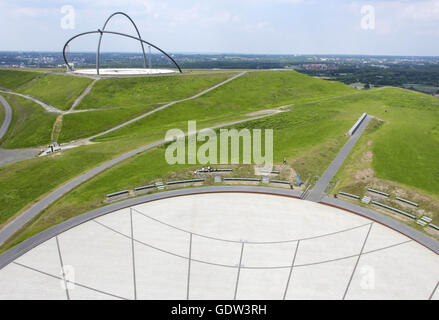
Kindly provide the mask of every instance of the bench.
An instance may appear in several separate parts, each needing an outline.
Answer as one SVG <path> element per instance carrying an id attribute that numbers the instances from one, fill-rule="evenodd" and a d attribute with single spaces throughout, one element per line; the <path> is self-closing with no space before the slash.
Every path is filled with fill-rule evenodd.
<path id="1" fill-rule="evenodd" d="M 107 194 L 107 197 L 113 197 L 115 196 L 129 193 L 129 190 L 124 190 L 122 191 L 115 192 L 113 193 Z"/>
<path id="2" fill-rule="evenodd" d="M 368 188 L 367 190 L 374 193 L 379 194 L 384 196 L 389 197 L 389 194 L 375 189 Z"/>
<path id="3" fill-rule="evenodd" d="M 189 180 L 180 180 L 176 181 L 166 182 L 166 185 L 172 185 L 186 183 L 202 182 L 206 181 L 203 179 L 193 179 Z"/>
<path id="4" fill-rule="evenodd" d="M 423 227 L 424 227 L 428 224 L 427 223 L 421 220 L 418 220 L 415 222 Z"/>
<path id="5" fill-rule="evenodd" d="M 380 206 L 387 209 L 394 211 L 410 218 L 415 219 L 416 219 L 416 216 L 406 212 L 389 206 L 376 201 L 372 201 L 372 204 L 374 204 L 378 206 Z"/>
<path id="6" fill-rule="evenodd" d="M 406 199 L 400 198 L 401 197 L 396 197 L 396 200 L 398 200 L 414 206 L 419 207 L 419 204 L 413 202 Z"/>
<path id="7" fill-rule="evenodd" d="M 271 180 L 268 182 L 272 183 L 285 184 L 291 185 L 290 184 L 290 182 L 289 181 L 277 180 Z"/>
<path id="8" fill-rule="evenodd" d="M 155 186 L 155 184 L 150 184 L 152 185 L 147 185 L 139 187 L 137 187 L 133 190 L 138 191 L 148 189 L 156 187 Z"/>
<path id="9" fill-rule="evenodd" d="M 259 178 L 224 178 L 224 181 L 254 181 L 259 182 L 262 180 Z"/>
<path id="10" fill-rule="evenodd" d="M 353 194 L 343 192 L 339 192 L 339 194 L 350 197 L 357 199 L 361 199 L 359 198 L 361 197 Z"/>
<path id="11" fill-rule="evenodd" d="M 420 219 L 428 223 L 429 223 L 433 220 L 431 218 L 424 216 Z"/>

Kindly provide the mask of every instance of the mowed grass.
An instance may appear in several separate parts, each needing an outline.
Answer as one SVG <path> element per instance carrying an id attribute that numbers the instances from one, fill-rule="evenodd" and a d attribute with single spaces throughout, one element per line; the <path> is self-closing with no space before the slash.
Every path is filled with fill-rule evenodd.
<path id="1" fill-rule="evenodd" d="M 0 147 L 8 149 L 21 148 L 40 146 L 49 143 L 53 124 L 57 116 L 56 114 L 46 112 L 42 107 L 32 101 L 15 95 L 3 94 L 3 95 L 10 105 L 13 113 L 11 123 L 5 135 L 0 141 Z"/>
<path id="2" fill-rule="evenodd" d="M 62 110 L 67 110 L 72 106 L 75 101 L 93 80 L 83 77 L 69 76 L 50 74 L 45 74 L 23 85 L 16 89 L 18 92 L 29 95 L 39 99 L 48 104 Z"/>
<path id="3" fill-rule="evenodd" d="M 14 237 L 7 245 L 7 247 L 43 230 L 50 226 L 85 212 L 104 205 L 106 194 L 124 189 L 130 189 L 159 180 L 190 178 L 194 168 L 203 165 L 185 164 L 168 164 L 165 158 L 166 145 L 162 145 L 126 160 L 122 162 L 83 184 L 46 210 L 22 232 Z M 275 115 L 269 118 L 257 120 L 229 127 L 239 129 L 247 128 L 252 129 L 274 129 L 274 161 L 280 163 L 285 156 L 290 164 L 297 159 L 304 159 L 308 150 L 312 149 L 322 151 L 319 155 L 314 153 L 313 166 L 308 175 L 321 174 L 333 159 L 344 142 L 344 134 L 349 128 L 357 115 L 338 111 L 333 108 L 319 108 L 309 111 L 307 106 L 302 106 L 289 112 Z"/>
<path id="4" fill-rule="evenodd" d="M 136 145 L 125 143 L 116 147 L 110 143 L 103 143 L 98 145 L 89 145 L 67 150 L 48 156 L 35 158 L 0 167 L 0 203 L 0 226 L 4 223 L 16 213 L 46 193 L 63 183 L 85 171 L 89 170 L 100 163 L 107 161 L 119 154 L 126 152 L 136 147 Z"/>
<path id="5" fill-rule="evenodd" d="M 23 85 L 29 82 L 39 76 L 42 76 L 43 74 L 35 72 L 19 71 L 3 69 L 0 69 L 0 87 L 9 89 L 14 90 Z"/>
<path id="6" fill-rule="evenodd" d="M 173 128 L 179 128 L 187 131 L 187 121 L 192 119 L 191 114 L 171 111 L 172 107 L 151 115 L 152 123 L 147 124 L 142 138 L 135 135 L 117 139 L 112 139 L 104 143 L 72 149 L 46 159 L 27 161 L 21 164 L 14 164 L 6 168 L 9 175 L 5 174 L 0 175 L 0 186 L 3 178 L 9 180 L 13 180 L 14 184 L 8 186 L 8 196 L 4 196 L 0 204 L 8 208 L 3 219 L 8 219 L 26 205 L 65 181 L 79 173 L 115 156 L 135 147 L 163 139 L 167 130 Z M 303 144 L 297 147 L 282 134 L 276 135 L 280 145 L 285 145 L 280 149 L 293 150 L 306 149 L 306 145 L 314 145 L 313 137 L 320 137 L 312 133 L 313 121 L 318 120 L 322 122 L 330 113 L 321 114 L 309 113 L 299 111 L 297 120 L 294 111 L 292 111 L 293 118 L 276 120 L 278 129 L 289 130 L 296 127 L 296 133 Z M 198 122 L 198 129 L 216 124 L 234 120 L 241 117 L 238 112 L 227 119 L 219 112 L 207 113 L 202 121 Z M 41 160 L 48 171 L 61 172 L 65 170 L 67 174 L 46 176 L 39 168 Z M 343 126 L 340 126 L 340 122 L 335 121 L 331 123 L 331 130 L 344 130 Z M 34 192 L 23 192 L 22 185 L 29 186 Z M 282 157 L 283 153 L 277 150 L 277 159 Z M 303 127 L 301 123 L 307 123 L 308 127 Z M 44 183 L 46 179 L 51 179 L 50 183 Z M 326 129 L 322 125 L 322 135 Z M 272 123 L 267 123 L 266 126 L 272 127 Z M 345 122 L 344 126 L 348 127 L 349 123 Z M 281 113 L 279 117 L 285 117 Z M 35 170 L 38 174 L 32 174 Z M 90 111 L 89 115 L 95 113 Z M 262 127 L 262 123 L 257 125 Z M 263 75 L 263 72 L 257 74 Z"/>
<path id="7" fill-rule="evenodd" d="M 100 110 L 77 113 L 71 113 L 63 116 L 62 127 L 58 141 L 61 143 L 83 138 L 89 137 L 95 134 L 103 132 L 138 116 L 154 109 L 156 105 L 127 108 L 119 108 L 108 110 Z"/>
<path id="8" fill-rule="evenodd" d="M 434 97 L 424 94 L 396 88 L 386 88 L 367 94 L 345 98 L 343 104 L 351 110 L 362 110 L 384 121 L 380 128 L 374 132 L 371 138 L 373 158 L 371 165 L 376 177 L 393 181 L 431 193 L 439 195 L 439 149 L 439 133 L 436 128 L 439 121 L 439 101 Z"/>
<path id="9" fill-rule="evenodd" d="M 340 95 L 355 94 L 357 90 L 340 83 L 326 81 L 309 77 L 293 71 L 264 71 L 262 72 L 250 72 L 194 100 L 183 102 L 171 107 L 149 117 L 141 120 L 101 137 L 96 141 L 104 141 L 117 138 L 138 136 L 139 140 L 149 133 L 151 127 L 156 127 L 189 120 L 203 121 L 214 118 L 223 119 L 225 123 L 231 119 L 240 118 L 251 112 L 310 101 L 335 97 Z"/>
<path id="10" fill-rule="evenodd" d="M 437 133 L 438 101 L 427 95 L 391 88 L 384 89 L 363 91 L 342 90 L 333 96 L 317 95 L 310 93 L 311 97 L 295 97 L 300 102 L 295 102 L 290 111 L 237 126 L 239 128 L 262 128 L 275 129 L 275 161 L 279 162 L 283 157 L 287 157 L 289 163 L 303 176 L 310 178 L 316 175 L 321 175 L 346 140 L 345 133 L 364 111 L 386 121 L 376 132 L 383 144 L 391 133 L 394 137 L 391 152 L 395 154 L 412 141 L 400 141 L 401 132 L 405 130 L 416 130 L 418 121 L 426 124 L 419 126 L 421 135 L 414 135 L 419 139 L 431 138 L 429 146 L 439 150 L 434 141 L 439 142 Z M 253 92 L 253 86 L 242 87 L 242 83 L 237 83 L 241 88 L 238 94 L 253 97 L 253 103 L 241 104 L 219 99 L 214 94 L 216 90 L 203 97 L 213 99 L 217 102 L 201 103 L 201 108 L 198 99 L 194 101 L 178 104 L 99 139 L 102 143 L 70 150 L 58 156 L 62 161 L 54 162 L 55 156 L 47 160 L 44 167 L 71 170 L 68 176 L 57 176 L 54 184 L 47 186 L 41 181 L 34 181 L 30 177 L 36 169 L 36 164 L 27 165 L 28 161 L 7 167 L 10 175 L 6 179 L 18 182 L 9 187 L 11 196 L 0 201 L 0 205 L 9 208 L 4 219 L 9 219 L 19 210 L 43 194 L 72 177 L 127 150 L 154 141 L 162 140 L 166 131 L 171 128 L 178 128 L 186 130 L 187 120 L 197 120 L 198 128 L 242 118 L 247 112 L 284 105 L 287 98 L 273 98 L 274 102 L 264 98 L 265 93 L 261 93 L 261 98 L 266 104 L 259 102 L 249 91 Z M 189 169 L 185 167 L 173 167 L 164 162 L 163 150 L 157 148 L 119 164 L 82 185 L 50 207 L 36 220 L 11 241 L 14 243 L 63 220 L 101 205 L 105 194 L 147 182 L 174 172 Z M 392 171 L 392 179 L 402 179 L 411 180 L 410 175 L 420 181 L 420 185 L 427 186 L 432 192 L 437 194 L 437 183 L 425 172 L 434 172 L 437 163 L 424 162 L 423 157 L 417 157 L 424 152 L 423 148 L 412 145 L 414 154 L 409 154 L 405 160 L 394 156 L 393 164 L 404 168 Z M 374 157 L 373 167 L 377 166 L 376 174 L 381 175 L 380 163 L 388 161 L 386 154 L 377 149 L 383 156 Z M 39 188 L 37 193 L 31 194 L 21 193 L 20 186 L 24 183 L 28 183 Z M 421 166 L 427 166 L 424 172 L 410 171 L 404 162 L 412 164 L 419 160 Z M 15 197 L 24 198 L 20 205 L 14 206 Z M 43 175 L 36 175 L 34 179 L 48 179 Z M 305 76 L 303 82 L 317 80 Z M 0 188 L 2 182 L 6 185 L 0 172 Z M 435 151 L 428 154 L 428 158 L 436 155 Z M 71 169 L 69 160 L 76 162 Z M 231 86 L 239 78 L 225 86 Z M 323 85 L 334 85 L 334 83 L 324 83 Z M 255 73 L 264 76 L 265 72 Z"/>
<path id="11" fill-rule="evenodd" d="M 233 76 L 231 73 L 214 73 L 212 74 L 186 75 L 156 76 L 103 79 L 96 83 L 91 91 L 81 102 L 77 108 L 80 109 L 103 108 L 138 107 L 152 104 L 163 103 L 187 98 L 213 86 Z"/>
<path id="12" fill-rule="evenodd" d="M 65 142 L 80 138 L 85 138 L 104 131 L 114 127 L 153 109 L 161 105 L 157 102 L 164 101 L 168 102 L 190 97 L 215 85 L 233 76 L 235 73 L 216 73 L 190 76 L 184 75 L 152 77 L 143 77 L 112 79 L 106 79 L 98 81 L 93 88 L 91 93 L 83 99 L 93 99 L 98 96 L 100 100 L 110 102 L 105 106 L 111 108 L 107 110 L 101 109 L 92 112 L 68 114 L 63 117 L 63 123 L 59 139 L 60 142 Z M 130 86 L 133 85 L 133 95 L 130 100 Z M 172 122 L 172 116 L 166 120 Z M 111 107 L 111 105 L 118 105 L 118 107 Z M 111 93 L 116 90 L 115 94 Z"/>

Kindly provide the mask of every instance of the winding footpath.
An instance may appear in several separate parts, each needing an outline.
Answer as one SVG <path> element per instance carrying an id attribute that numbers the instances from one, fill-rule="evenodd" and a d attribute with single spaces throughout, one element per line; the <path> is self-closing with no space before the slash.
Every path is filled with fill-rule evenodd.
<path id="1" fill-rule="evenodd" d="M 20 93 L 14 92 L 10 90 L 0 90 L 0 93 L 10 94 L 22 97 L 23 98 L 30 100 L 36 103 L 42 107 L 48 112 L 52 113 L 56 113 L 60 114 L 64 112 L 60 110 L 37 99 L 28 95 L 25 95 Z"/>
<path id="2" fill-rule="evenodd" d="M 30 100 L 34 102 L 44 108 L 47 112 L 52 113 L 60 114 L 65 115 L 63 114 L 78 113 L 96 111 L 100 110 L 98 109 L 92 109 L 74 110 L 74 108 L 69 109 L 68 111 L 64 111 L 57 108 L 51 105 L 49 105 L 36 98 L 32 97 L 32 96 L 19 93 L 10 90 L 6 90 L 0 89 L 0 93 L 9 94 L 19 96 L 25 99 Z M 77 100 L 80 98 L 82 99 L 86 94 L 83 93 Z M 78 103 L 81 101 L 79 99 Z M 87 91 L 88 87 L 87 89 L 84 91 Z"/>
<path id="3" fill-rule="evenodd" d="M 72 105 L 70 109 L 69 110 L 70 112 L 74 110 L 79 104 L 87 94 L 89 94 L 91 90 L 95 84 L 99 79 L 94 79 L 83 92 L 75 101 Z"/>
<path id="4" fill-rule="evenodd" d="M 3 106 L 5 110 L 5 116 L 2 124 L 0 128 L 0 140 L 5 135 L 8 129 L 12 119 L 12 110 L 9 104 L 3 96 L 0 96 L 0 101 Z"/>

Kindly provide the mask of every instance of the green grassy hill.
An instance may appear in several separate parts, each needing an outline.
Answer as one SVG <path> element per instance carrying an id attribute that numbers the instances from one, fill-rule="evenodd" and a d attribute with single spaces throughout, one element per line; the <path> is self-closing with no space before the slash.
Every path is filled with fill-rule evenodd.
<path id="1" fill-rule="evenodd" d="M 230 73 L 213 73 L 213 74 L 142 77 L 111 79 L 104 79 L 97 82 L 89 94 L 82 101 L 78 108 L 99 108 L 95 111 L 84 113 L 69 114 L 63 117 L 63 125 L 59 138 L 59 142 L 65 142 L 80 138 L 84 138 L 107 130 L 142 114 L 152 110 L 166 102 L 173 101 L 190 97 L 226 80 L 234 75 Z M 111 109 L 103 110 L 104 106 Z"/>
<path id="2" fill-rule="evenodd" d="M 4 137 L 0 141 L 0 147 L 8 149 L 32 147 L 44 145 L 51 142 L 51 133 L 53 124 L 57 116 L 56 114 L 47 112 L 37 104 L 32 101 L 14 95 L 2 94 L 9 103 L 12 109 L 13 114 L 10 126 Z"/>
<path id="3" fill-rule="evenodd" d="M 36 72 L 18 71 L 4 69 L 4 70 L 0 69 L 0 87 L 6 88 L 12 90 L 14 90 L 27 83 L 39 76 L 42 76 L 42 74 Z"/>
<path id="4" fill-rule="evenodd" d="M 40 100 L 61 110 L 68 110 L 74 102 L 86 88 L 90 84 L 92 80 L 88 78 L 64 75 L 60 75 L 37 72 L 6 70 L 0 70 L 0 86 L 23 94 L 30 95 Z"/>
<path id="5" fill-rule="evenodd" d="M 49 74 L 37 78 L 19 87 L 17 91 L 24 94 L 30 95 L 39 99 L 46 103 L 55 107 L 61 110 L 68 110 L 76 100 L 92 81 L 91 79 L 83 77 L 68 76 Z"/>
<path id="6" fill-rule="evenodd" d="M 187 98 L 215 85 L 234 75 L 229 73 L 213 73 L 211 74 L 189 75 L 181 75 L 142 77 L 115 78 L 107 79 L 103 79 L 97 82 L 89 94 L 79 104 L 78 109 L 107 108 L 116 108 L 139 107 L 168 102 Z"/>
<path id="7" fill-rule="evenodd" d="M 348 138 L 344 135 L 363 112 L 376 117 L 360 140 L 335 178 L 334 191 L 342 190 L 359 192 L 372 183 L 377 183 L 385 189 L 400 190 L 419 198 L 423 206 L 432 213 L 435 223 L 439 218 L 439 100 L 428 95 L 395 88 L 384 88 L 369 90 L 356 90 L 342 84 L 308 77 L 294 72 L 273 71 L 249 73 L 195 100 L 177 104 L 98 139 L 98 143 L 64 151 L 58 155 L 25 161 L 0 168 L 0 188 L 7 191 L 0 194 L 0 206 L 4 208 L 0 216 L 0 224 L 4 223 L 23 208 L 59 185 L 102 162 L 140 146 L 163 139 L 168 129 L 177 128 L 187 131 L 187 120 L 197 120 L 198 129 L 254 116 L 253 112 L 288 105 L 289 111 L 275 114 L 263 119 L 256 120 L 234 127 L 243 128 L 274 129 L 275 162 L 280 163 L 285 156 L 289 167 L 300 173 L 305 181 L 323 173 Z M 159 147 L 129 159 L 109 169 L 85 183 L 52 205 L 9 243 L 15 243 L 54 224 L 102 205 L 107 193 L 140 185 L 165 177 L 183 177 L 193 165 L 169 165 L 164 161 L 164 147 Z M 133 105 L 113 110 L 103 110 L 64 116 L 61 138 L 66 140 L 108 128 L 109 124 L 117 123 L 146 110 L 144 106 L 135 106 L 142 100 L 135 97 Z M 164 96 L 172 100 L 173 95 L 165 85 L 152 82 L 157 92 L 146 101 L 158 101 Z M 200 86 L 187 85 L 175 91 L 177 96 L 201 90 Z M 122 96 L 116 96 L 116 101 L 129 101 L 128 94 L 129 90 L 127 86 L 122 89 Z M 99 97 L 100 106 L 104 108 L 107 97 Z M 372 175 L 371 179 L 364 178 L 364 171 Z M 204 86 L 209 82 L 205 79 L 198 83 Z M 177 78 L 162 77 L 172 79 L 169 85 Z"/>
<path id="8" fill-rule="evenodd" d="M 293 71 L 267 71 L 263 72 L 251 72 L 223 86 L 204 95 L 197 99 L 181 103 L 152 116 L 134 123 L 126 127 L 99 138 L 98 142 L 109 139 L 137 136 L 140 140 L 143 136 L 150 134 L 151 128 L 158 128 L 164 125 L 172 128 L 172 124 L 184 123 L 187 119 L 202 121 L 208 121 L 215 118 L 224 122 L 244 117 L 248 113 L 260 110 L 274 108 L 316 100 L 332 98 L 342 95 L 355 94 L 357 90 L 340 83 L 326 81 L 309 77 Z"/>

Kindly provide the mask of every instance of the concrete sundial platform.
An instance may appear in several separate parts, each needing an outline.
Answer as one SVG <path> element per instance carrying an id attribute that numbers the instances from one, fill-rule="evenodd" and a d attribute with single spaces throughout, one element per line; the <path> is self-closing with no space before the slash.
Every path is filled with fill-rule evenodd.
<path id="1" fill-rule="evenodd" d="M 153 68 L 155 69 L 145 68 L 100 68 L 99 73 L 100 76 L 116 76 L 139 75 L 154 75 L 167 74 L 171 74 L 178 73 L 174 70 L 168 69 L 161 69 Z M 97 69 L 77 69 L 69 72 L 76 74 L 93 75 L 97 75 Z"/>
<path id="2" fill-rule="evenodd" d="M 233 192 L 186 195 L 148 202 L 119 210 L 100 216 L 60 233 L 20 256 L 0 270 L 0 299 L 236 299 L 439 299 L 439 255 L 398 232 L 364 217 L 336 208 L 316 203 L 278 195 Z"/>

